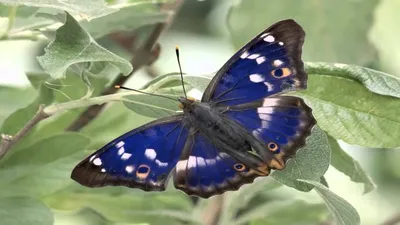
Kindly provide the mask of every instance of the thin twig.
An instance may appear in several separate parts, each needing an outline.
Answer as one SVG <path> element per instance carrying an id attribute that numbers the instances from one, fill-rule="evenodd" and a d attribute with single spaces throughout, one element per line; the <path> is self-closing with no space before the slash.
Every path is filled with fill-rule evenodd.
<path id="1" fill-rule="evenodd" d="M 400 223 L 400 213 L 397 213 L 395 214 L 390 218 L 383 222 L 381 225 L 399 225 Z"/>
<path id="2" fill-rule="evenodd" d="M 22 138 L 38 123 L 42 120 L 43 120 L 50 116 L 44 112 L 44 105 L 40 105 L 38 110 L 37 112 L 31 120 L 19 131 L 14 136 L 3 134 L 2 135 L 2 140 L 0 144 L 0 159 L 2 159 L 6 153 L 10 150 L 12 146 L 16 143 Z"/>
<path id="3" fill-rule="evenodd" d="M 115 85 L 122 85 L 137 71 L 144 66 L 148 66 L 152 64 L 158 57 L 160 53 L 160 46 L 157 42 L 160 36 L 171 24 L 177 12 L 180 8 L 184 1 L 185 0 L 177 0 L 172 3 L 166 3 L 161 7 L 161 11 L 170 12 L 166 22 L 157 24 L 154 29 L 151 35 L 149 35 L 148 39 L 144 42 L 142 46 L 137 49 L 133 52 L 133 57 L 131 61 L 132 67 L 133 65 L 133 70 L 130 75 L 126 76 L 119 74 L 112 84 L 101 93 L 101 95 L 106 95 L 116 93 L 117 89 L 114 88 Z M 74 121 L 66 128 L 66 131 L 79 131 L 100 114 L 106 104 L 100 105 L 92 105 L 86 110 Z M 129 48 L 134 47 L 130 45 L 128 39 L 122 37 L 118 34 L 114 34 L 112 38 L 118 40 L 122 47 Z M 132 39 L 135 37 L 131 37 Z"/>
<path id="4" fill-rule="evenodd" d="M 215 196 L 212 200 L 211 198 L 211 202 L 208 206 L 204 211 L 204 217 L 203 215 L 204 220 L 203 221 L 203 225 L 217 225 L 220 218 L 223 207 L 224 201 L 224 196 L 223 194 Z"/>

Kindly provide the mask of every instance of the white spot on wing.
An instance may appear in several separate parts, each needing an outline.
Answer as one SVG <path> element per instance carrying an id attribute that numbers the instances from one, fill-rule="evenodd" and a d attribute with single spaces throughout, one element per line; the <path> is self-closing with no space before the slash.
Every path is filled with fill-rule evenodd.
<path id="1" fill-rule="evenodd" d="M 149 149 L 146 149 L 144 154 L 145 154 L 146 157 L 150 160 L 154 160 L 156 158 L 157 154 L 154 149 L 147 148 Z"/>
<path id="2" fill-rule="evenodd" d="M 260 114 L 264 114 L 262 113 L 269 114 L 273 113 L 273 110 L 274 112 L 273 108 L 267 107 L 264 108 L 257 108 L 257 113 Z"/>
<path id="3" fill-rule="evenodd" d="M 212 159 L 207 159 L 205 160 L 208 166 L 212 166 L 215 165 L 217 160 L 215 159 L 217 158 L 210 158 Z"/>
<path id="4" fill-rule="evenodd" d="M 176 165 L 176 170 L 177 172 L 181 171 L 186 170 L 187 160 L 180 160 Z"/>
<path id="5" fill-rule="evenodd" d="M 159 167 L 167 167 L 168 165 L 168 163 L 166 162 L 161 162 L 160 160 L 156 159 L 155 162 Z"/>
<path id="6" fill-rule="evenodd" d="M 134 167 L 130 165 L 129 165 L 125 167 L 125 171 L 128 173 L 132 173 L 134 171 Z"/>
<path id="7" fill-rule="evenodd" d="M 244 52 L 243 52 L 241 56 L 239 57 L 243 59 L 244 59 L 248 57 L 249 55 L 250 54 L 246 51 Z"/>
<path id="8" fill-rule="evenodd" d="M 188 163 L 188 168 L 192 168 L 196 166 L 197 162 L 196 164 L 196 157 L 194 156 L 189 156 Z"/>
<path id="9" fill-rule="evenodd" d="M 271 83 L 267 82 L 265 82 L 263 83 L 267 86 L 268 90 L 268 91 L 272 91 L 274 88 L 274 87 Z"/>
<path id="10" fill-rule="evenodd" d="M 259 57 L 261 55 L 259 54 L 253 54 L 247 57 L 249 59 L 255 59 Z"/>
<path id="11" fill-rule="evenodd" d="M 283 42 L 279 42 L 279 45 L 282 46 L 285 44 Z"/>
<path id="12" fill-rule="evenodd" d="M 204 167 L 206 166 L 206 163 L 204 158 L 202 157 L 197 157 L 197 166 Z"/>
<path id="13" fill-rule="evenodd" d="M 258 114 L 259 118 L 263 120 L 270 121 L 271 120 L 271 116 L 267 114 Z"/>
<path id="14" fill-rule="evenodd" d="M 97 166 L 103 165 L 102 164 L 102 162 L 100 158 L 96 158 L 93 160 L 93 164 Z"/>
<path id="15" fill-rule="evenodd" d="M 125 151 L 124 147 L 121 147 L 118 151 L 118 155 L 122 155 Z"/>
<path id="16" fill-rule="evenodd" d="M 259 64 L 263 64 L 261 63 L 265 62 L 266 58 L 264 57 L 258 57 L 256 60 L 256 62 Z"/>
<path id="17" fill-rule="evenodd" d="M 269 42 L 271 43 L 275 41 L 275 38 L 271 35 L 269 35 L 265 37 L 264 40 L 264 41 Z"/>
<path id="18" fill-rule="evenodd" d="M 279 104 L 279 99 L 275 98 L 265 98 L 263 102 L 263 106 L 275 106 Z"/>
<path id="19" fill-rule="evenodd" d="M 264 129 L 269 128 L 269 121 L 264 121 L 264 119 L 261 123 L 261 127 Z"/>
<path id="20" fill-rule="evenodd" d="M 119 148 L 123 146 L 124 146 L 125 143 L 122 141 L 118 142 L 115 146 L 117 147 L 115 148 Z"/>
<path id="21" fill-rule="evenodd" d="M 132 155 L 133 154 L 127 153 L 123 153 L 121 157 L 122 160 L 128 160 Z"/>
<path id="22" fill-rule="evenodd" d="M 258 74 L 251 74 L 249 77 L 250 81 L 255 82 L 253 83 L 258 83 L 263 82 L 264 79 L 262 75 Z"/>
<path id="23" fill-rule="evenodd" d="M 107 171 L 103 168 L 102 167 L 101 172 L 105 173 Z"/>
<path id="24" fill-rule="evenodd" d="M 277 67 L 281 66 L 283 63 L 281 60 L 274 60 L 273 63 L 274 66 Z"/>

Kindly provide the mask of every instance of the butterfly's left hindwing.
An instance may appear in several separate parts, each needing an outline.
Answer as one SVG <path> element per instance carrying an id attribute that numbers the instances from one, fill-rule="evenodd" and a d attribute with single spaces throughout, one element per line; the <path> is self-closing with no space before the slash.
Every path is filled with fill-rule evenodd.
<path id="1" fill-rule="evenodd" d="M 167 181 L 170 173 L 179 159 L 189 131 L 183 126 L 182 116 L 178 115 L 158 120 L 133 130 L 125 134 L 106 145 L 104 147 L 92 154 L 76 166 L 71 175 L 72 179 L 83 185 L 90 187 L 98 187 L 110 185 L 115 186 L 121 185 L 130 187 L 139 188 L 146 191 L 160 191 L 165 190 Z"/>
<path id="2" fill-rule="evenodd" d="M 302 28 L 293 20 L 284 20 L 273 25 L 257 36 L 234 55 L 228 61 L 217 73 L 204 93 L 202 100 L 204 102 L 213 102 L 220 105 L 234 105 L 254 101 L 274 94 L 296 89 L 306 87 L 307 78 L 301 58 L 302 47 L 304 40 L 305 34 Z"/>

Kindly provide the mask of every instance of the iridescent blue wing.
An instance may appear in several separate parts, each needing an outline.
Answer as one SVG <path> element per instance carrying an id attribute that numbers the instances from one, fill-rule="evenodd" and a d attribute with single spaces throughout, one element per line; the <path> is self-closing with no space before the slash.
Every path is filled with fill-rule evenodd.
<path id="1" fill-rule="evenodd" d="M 126 186 L 135 188 L 139 188 L 146 191 L 160 191 L 165 190 L 167 181 L 170 173 L 178 161 L 181 154 L 188 135 L 188 129 L 185 128 L 182 121 L 182 115 L 178 115 L 160 119 L 133 130 L 117 138 L 89 156 L 75 167 L 71 176 L 74 180 L 81 184 L 89 187 L 114 186 Z"/>
<path id="2" fill-rule="evenodd" d="M 217 194 L 221 194 L 229 190 L 236 190 L 244 184 L 253 182 L 256 177 L 263 176 L 268 176 L 269 172 L 268 168 L 261 160 L 250 153 L 242 152 L 237 152 L 233 154 L 227 154 L 213 145 L 211 140 L 206 139 L 199 131 L 189 137 L 186 143 L 184 151 L 174 170 L 174 184 L 176 188 L 181 190 L 188 194 L 206 198 Z M 245 161 L 241 161 L 236 158 L 241 158 Z"/>
<path id="3" fill-rule="evenodd" d="M 301 58 L 302 47 L 304 40 L 305 34 L 302 28 L 293 20 L 284 20 L 273 25 L 258 35 L 229 59 L 225 65 L 219 70 L 207 88 L 202 99 L 203 102 L 213 102 L 220 105 L 234 105 L 254 101 L 274 94 L 301 88 L 306 88 L 307 78 Z"/>
<path id="4" fill-rule="evenodd" d="M 301 146 L 305 145 L 306 138 L 310 135 L 312 127 L 317 123 L 312 114 L 312 111 L 301 98 L 290 96 L 279 96 L 277 95 L 251 102 L 227 107 L 224 110 L 224 115 L 240 124 L 259 141 L 264 145 L 265 149 L 256 149 L 263 160 L 267 165 L 273 169 L 283 169 L 288 158 L 292 157 Z"/>

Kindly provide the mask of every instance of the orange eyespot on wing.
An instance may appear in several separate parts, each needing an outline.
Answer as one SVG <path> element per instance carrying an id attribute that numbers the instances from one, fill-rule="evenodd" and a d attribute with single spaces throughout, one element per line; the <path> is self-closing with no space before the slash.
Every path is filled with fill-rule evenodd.
<path id="1" fill-rule="evenodd" d="M 238 163 L 233 166 L 236 171 L 243 171 L 247 168 L 246 167 L 244 164 Z"/>
<path id="2" fill-rule="evenodd" d="M 292 72 L 289 68 L 285 67 L 281 68 L 279 68 L 272 71 L 271 74 L 273 76 L 276 78 L 283 78 L 291 75 L 292 73 Z"/>
<path id="3" fill-rule="evenodd" d="M 136 172 L 136 176 L 140 179 L 146 179 L 148 176 L 150 172 L 150 169 L 148 165 L 140 165 L 137 170 Z"/>
<path id="4" fill-rule="evenodd" d="M 269 142 L 267 146 L 270 151 L 274 152 L 278 150 L 279 148 L 279 147 L 276 143 L 272 142 Z"/>

